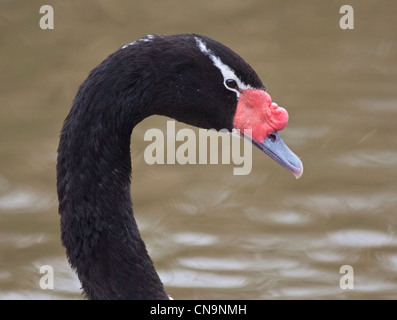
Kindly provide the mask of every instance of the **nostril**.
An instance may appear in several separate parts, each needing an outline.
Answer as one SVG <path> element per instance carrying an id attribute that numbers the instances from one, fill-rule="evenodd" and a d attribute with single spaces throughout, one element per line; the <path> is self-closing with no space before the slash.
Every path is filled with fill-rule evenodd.
<path id="1" fill-rule="evenodd" d="M 272 135 L 271 133 L 268 137 L 271 142 L 275 142 L 277 137 L 276 136 L 276 135 L 272 133 Z"/>

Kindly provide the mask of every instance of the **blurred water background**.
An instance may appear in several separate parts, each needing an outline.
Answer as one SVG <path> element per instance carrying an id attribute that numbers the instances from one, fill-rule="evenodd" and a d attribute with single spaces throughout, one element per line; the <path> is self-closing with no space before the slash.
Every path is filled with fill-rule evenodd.
<path id="1" fill-rule="evenodd" d="M 147 34 L 169 34 L 193 32 L 209 36 L 229 46 L 254 67 L 274 100 L 289 111 L 290 122 L 281 134 L 285 142 L 302 158 L 305 168 L 303 177 L 297 180 L 258 150 L 254 150 L 252 174 L 245 176 L 233 176 L 233 165 L 147 165 L 142 158 L 148 143 L 142 138 L 148 128 L 165 128 L 166 117 L 152 117 L 137 125 L 132 138 L 133 162 L 132 193 L 136 217 L 146 244 L 168 293 L 175 299 L 397 299 L 397 46 L 397 1 L 348 1 L 354 9 L 354 30 L 342 30 L 339 25 L 341 1 L 186 0 L 104 1 L 1 1 L 0 15 L 0 299 L 82 299 L 79 281 L 69 266 L 60 240 L 55 181 L 56 152 L 60 130 L 78 87 L 90 70 L 118 48 Z M 41 30 L 39 8 L 45 4 L 53 5 L 55 15 L 55 30 Z M 54 269 L 54 290 L 44 290 L 39 287 L 41 265 L 51 265 Z M 341 265 L 351 265 L 354 270 L 354 289 L 344 290 L 339 286 Z M 187 127 L 179 122 L 176 129 Z"/>

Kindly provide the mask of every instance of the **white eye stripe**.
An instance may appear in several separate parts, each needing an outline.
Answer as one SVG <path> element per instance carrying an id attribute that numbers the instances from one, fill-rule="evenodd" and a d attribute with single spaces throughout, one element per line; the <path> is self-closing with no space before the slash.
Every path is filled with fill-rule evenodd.
<path id="1" fill-rule="evenodd" d="M 240 93 L 237 89 L 231 88 L 229 88 L 226 84 L 226 82 L 229 78 L 237 82 L 238 88 L 244 90 L 249 89 L 253 89 L 252 87 L 246 84 L 239 79 L 231 68 L 227 65 L 223 63 L 219 57 L 214 54 L 211 50 L 207 48 L 205 44 L 200 38 L 196 37 L 195 38 L 197 45 L 201 52 L 202 52 L 209 57 L 212 61 L 215 67 L 217 67 L 220 71 L 224 79 L 223 83 L 226 88 L 231 91 L 234 91 L 238 98 Z"/>

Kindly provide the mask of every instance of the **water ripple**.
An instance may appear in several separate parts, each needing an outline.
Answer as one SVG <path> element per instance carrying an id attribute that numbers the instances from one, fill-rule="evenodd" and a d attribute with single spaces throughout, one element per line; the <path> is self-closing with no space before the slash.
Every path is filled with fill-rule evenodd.
<path id="1" fill-rule="evenodd" d="M 184 232 L 173 234 L 172 237 L 175 243 L 178 243 L 191 246 L 206 246 L 211 245 L 216 243 L 217 239 L 217 237 L 207 234 L 200 233 Z"/>
<path id="2" fill-rule="evenodd" d="M 243 286 L 248 280 L 245 276 L 237 275 L 227 275 L 215 273 L 182 269 L 173 269 L 175 270 L 161 271 L 159 273 L 160 277 L 163 282 L 166 286 L 171 286 L 175 287 L 188 288 L 194 287 L 195 288 L 234 288 Z"/>
<path id="3" fill-rule="evenodd" d="M 339 161 L 353 167 L 373 168 L 380 167 L 380 168 L 387 167 L 395 167 L 397 164 L 397 150 L 380 150 L 374 151 L 373 149 L 369 150 L 365 150 L 350 152 L 342 155 L 337 158 L 337 161 Z"/>
<path id="4" fill-rule="evenodd" d="M 386 246 L 396 244 L 396 239 L 389 235 L 385 233 L 377 231 L 371 230 L 351 229 L 346 230 L 336 231 L 328 234 L 328 239 L 333 243 L 339 245 L 350 247 L 362 247 L 362 248 Z"/>
<path id="5" fill-rule="evenodd" d="M 7 243 L 7 246 L 13 246 L 17 248 L 27 248 L 43 242 L 45 238 L 45 234 L 43 233 L 26 234 L 20 233 L 0 233 L 0 240 L 3 245 Z"/>
<path id="6" fill-rule="evenodd" d="M 30 191 L 23 189 L 15 189 L 0 195 L 0 213 L 18 213 L 35 212 L 45 210 L 50 208 L 55 203 L 55 199 L 47 195 L 42 194 L 34 191 Z"/>
<path id="7" fill-rule="evenodd" d="M 288 203 L 299 206 L 303 205 L 306 211 L 326 214 L 333 213 L 360 212 L 373 213 L 377 212 L 386 205 L 388 206 L 393 205 L 394 201 L 393 198 L 394 194 L 390 189 L 389 192 L 384 191 L 364 195 L 342 194 L 334 193 L 336 194 L 321 194 L 306 196 L 304 200 L 300 197 L 288 199 Z"/>
<path id="8" fill-rule="evenodd" d="M 372 99 L 370 98 L 360 99 L 359 104 L 360 108 L 370 111 L 378 113 L 381 112 L 396 113 L 397 111 L 396 104 L 397 106 L 397 99 L 393 98 L 383 98 L 385 99 L 380 98 Z"/>
<path id="9" fill-rule="evenodd" d="M 219 271 L 226 270 L 251 270 L 256 264 L 249 260 L 240 260 L 228 258 L 200 257 L 194 256 L 196 257 L 187 257 L 178 259 L 178 262 L 184 267 L 202 270 L 215 270 Z M 262 266 L 257 268 L 261 271 Z"/>

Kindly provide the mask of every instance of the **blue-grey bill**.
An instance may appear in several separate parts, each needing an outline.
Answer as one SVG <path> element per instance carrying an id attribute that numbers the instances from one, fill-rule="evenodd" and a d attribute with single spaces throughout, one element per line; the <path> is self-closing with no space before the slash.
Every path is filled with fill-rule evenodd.
<path id="1" fill-rule="evenodd" d="M 297 179 L 301 177 L 303 173 L 303 165 L 301 161 L 298 156 L 289 149 L 280 136 L 278 132 L 274 132 L 266 138 L 263 142 L 259 142 L 252 140 L 252 143 L 271 158 L 281 165 L 283 167 L 294 175 Z"/>

